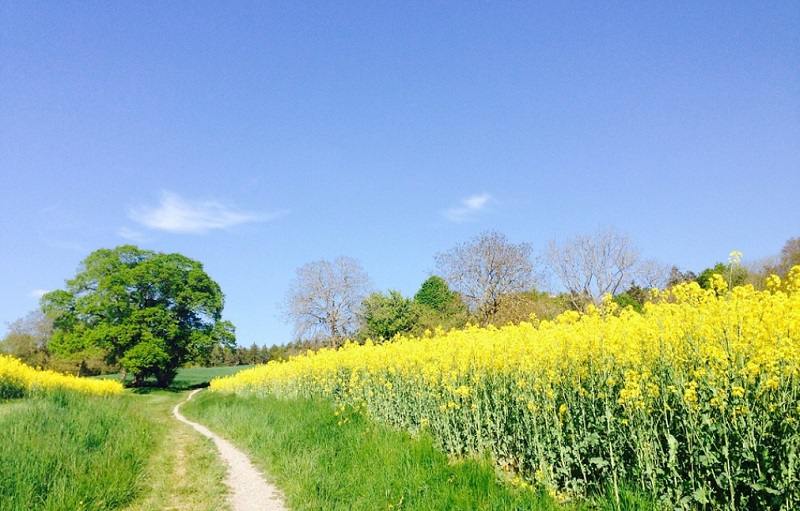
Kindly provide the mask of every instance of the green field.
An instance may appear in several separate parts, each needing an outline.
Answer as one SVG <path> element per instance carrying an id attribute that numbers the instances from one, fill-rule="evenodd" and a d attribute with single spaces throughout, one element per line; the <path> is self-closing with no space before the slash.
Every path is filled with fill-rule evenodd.
<path id="1" fill-rule="evenodd" d="M 234 374 L 242 370 L 254 367 L 251 365 L 242 365 L 238 366 L 207 367 L 197 368 L 183 368 L 179 369 L 177 375 L 168 388 L 174 390 L 186 390 L 204 387 L 214 378 Z M 97 376 L 94 378 L 99 378 L 120 379 L 120 374 L 116 373 Z M 148 385 L 155 385 L 155 378 L 149 380 L 145 380 Z M 132 377 L 128 376 L 124 383 L 129 384 L 132 382 Z"/>
<path id="2" fill-rule="evenodd" d="M 117 509 L 131 502 L 143 488 L 142 475 L 163 432 L 145 414 L 133 396 L 101 398 L 65 392 L 60 392 L 44 398 L 29 398 L 0 405 L 0 508 L 4 511 Z"/>

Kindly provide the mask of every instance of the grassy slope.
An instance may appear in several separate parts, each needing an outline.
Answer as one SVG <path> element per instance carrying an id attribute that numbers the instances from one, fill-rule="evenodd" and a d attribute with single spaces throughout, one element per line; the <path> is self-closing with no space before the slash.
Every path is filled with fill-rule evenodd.
<path id="1" fill-rule="evenodd" d="M 560 509 L 549 497 L 530 490 L 519 490 L 501 483 L 492 465 L 486 460 L 468 460 L 453 464 L 436 449 L 428 438 L 412 439 L 407 435 L 373 423 L 358 415 L 348 415 L 342 424 L 343 417 L 335 415 L 329 403 L 309 401 L 283 401 L 270 398 L 247 398 L 223 396 L 203 392 L 181 409 L 185 414 L 232 440 L 272 475 L 275 483 L 285 492 L 288 505 L 294 510 L 416 510 L 537 510 Z"/>

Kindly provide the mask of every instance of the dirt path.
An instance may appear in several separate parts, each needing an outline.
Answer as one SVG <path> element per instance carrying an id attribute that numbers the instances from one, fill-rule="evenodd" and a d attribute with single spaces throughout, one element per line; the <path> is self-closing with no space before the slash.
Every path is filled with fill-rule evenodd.
<path id="1" fill-rule="evenodd" d="M 219 437 L 203 425 L 188 420 L 180 413 L 179 409 L 182 404 L 192 398 L 200 389 L 191 392 L 186 400 L 176 405 L 173 410 L 173 414 L 178 420 L 191 426 L 200 433 L 213 440 L 216 445 L 221 457 L 228 466 L 228 472 L 225 482 L 231 488 L 230 502 L 234 511 L 283 511 L 287 509 L 284 505 L 277 489 L 272 485 L 266 482 L 261 473 L 255 468 L 246 455 L 237 449 L 229 442 Z"/>

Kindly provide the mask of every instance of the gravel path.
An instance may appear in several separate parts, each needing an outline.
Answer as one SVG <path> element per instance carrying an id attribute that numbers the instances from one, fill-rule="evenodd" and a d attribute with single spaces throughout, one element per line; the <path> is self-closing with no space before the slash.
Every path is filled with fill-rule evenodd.
<path id="1" fill-rule="evenodd" d="M 186 400 L 176 405 L 173 410 L 173 414 L 178 420 L 191 426 L 200 433 L 213 440 L 216 445 L 221 457 L 228 466 L 228 472 L 225 482 L 229 487 L 231 491 L 229 498 L 233 511 L 283 511 L 287 510 L 281 498 L 278 490 L 272 485 L 265 481 L 261 473 L 255 468 L 246 455 L 237 449 L 229 442 L 221 438 L 204 426 L 186 419 L 179 411 L 180 406 L 201 389 L 197 389 L 191 392 Z"/>

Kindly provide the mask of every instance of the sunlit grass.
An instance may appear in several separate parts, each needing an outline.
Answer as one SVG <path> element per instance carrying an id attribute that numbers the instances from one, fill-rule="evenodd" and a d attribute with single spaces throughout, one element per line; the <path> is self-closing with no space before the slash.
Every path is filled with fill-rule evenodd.
<path id="1" fill-rule="evenodd" d="M 155 447 L 142 476 L 145 482 L 143 492 L 123 511 L 160 511 L 164 510 L 187 511 L 224 511 L 230 509 L 226 499 L 227 489 L 223 481 L 227 470 L 210 440 L 198 434 L 190 427 L 172 418 L 172 408 L 185 398 L 188 393 L 165 390 L 151 390 L 147 393 L 132 396 L 139 406 L 148 410 L 148 415 L 155 423 L 158 433 Z"/>

